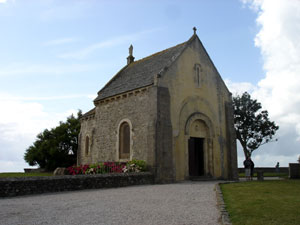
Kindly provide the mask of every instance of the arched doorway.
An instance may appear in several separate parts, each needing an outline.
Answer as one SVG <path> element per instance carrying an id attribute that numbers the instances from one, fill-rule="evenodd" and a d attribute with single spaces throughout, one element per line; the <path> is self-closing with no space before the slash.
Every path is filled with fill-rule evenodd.
<path id="1" fill-rule="evenodd" d="M 189 167 L 189 176 L 204 176 L 204 167 L 205 169 L 204 162 L 204 148 L 205 138 L 190 137 L 188 141 L 188 153 L 189 157 L 188 161 Z"/>
<path id="2" fill-rule="evenodd" d="M 199 113 L 195 113 L 194 115 L 190 116 L 186 124 L 185 132 L 187 143 L 186 147 L 187 157 L 186 161 L 187 163 L 186 173 L 188 177 L 192 177 L 203 176 L 209 177 L 213 176 L 213 148 L 212 150 L 213 144 L 212 137 L 213 135 L 211 123 L 208 117 L 203 114 Z"/>

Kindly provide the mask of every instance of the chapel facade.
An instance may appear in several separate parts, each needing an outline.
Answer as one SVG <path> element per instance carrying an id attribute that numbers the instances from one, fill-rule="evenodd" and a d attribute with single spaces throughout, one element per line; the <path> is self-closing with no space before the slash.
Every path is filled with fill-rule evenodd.
<path id="1" fill-rule="evenodd" d="M 78 164 L 86 164 L 109 161 L 127 161 L 133 159 L 145 160 L 154 174 L 157 182 L 169 182 L 183 180 L 195 177 L 208 177 L 220 179 L 237 179 L 237 151 L 233 117 L 232 98 L 230 93 L 198 37 L 194 27 L 194 33 L 188 41 L 154 54 L 134 62 L 132 51 L 132 46 L 130 46 L 126 65 L 100 90 L 94 102 L 95 108 L 84 114 L 81 119 L 81 129 L 79 137 Z"/>

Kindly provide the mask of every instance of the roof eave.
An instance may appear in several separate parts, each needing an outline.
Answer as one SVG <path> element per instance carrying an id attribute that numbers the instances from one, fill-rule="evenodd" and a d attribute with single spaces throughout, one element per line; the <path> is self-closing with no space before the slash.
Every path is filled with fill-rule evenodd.
<path id="1" fill-rule="evenodd" d="M 120 95 L 122 95 L 126 93 L 134 91 L 140 89 L 147 87 L 149 87 L 153 85 L 155 83 L 153 82 L 147 85 L 136 88 L 129 90 L 123 91 L 125 92 L 120 92 L 120 93 L 104 97 L 99 97 L 98 95 L 94 101 L 93 101 L 95 105 L 100 101 L 110 98 Z"/>

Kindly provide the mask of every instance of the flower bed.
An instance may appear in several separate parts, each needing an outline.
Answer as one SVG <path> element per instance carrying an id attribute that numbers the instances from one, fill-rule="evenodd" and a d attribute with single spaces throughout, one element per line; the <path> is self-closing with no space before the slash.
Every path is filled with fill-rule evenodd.
<path id="1" fill-rule="evenodd" d="M 147 171 L 147 166 L 145 161 L 133 159 L 133 160 L 126 162 L 103 162 L 95 164 L 88 165 L 72 166 L 67 168 L 67 170 L 68 174 L 72 175 L 87 174 L 96 174 L 113 173 L 117 173 L 138 172 L 142 172 Z"/>

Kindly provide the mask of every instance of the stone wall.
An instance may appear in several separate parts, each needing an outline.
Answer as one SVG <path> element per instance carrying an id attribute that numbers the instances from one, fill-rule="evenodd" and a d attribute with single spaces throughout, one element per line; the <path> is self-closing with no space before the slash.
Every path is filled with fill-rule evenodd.
<path id="1" fill-rule="evenodd" d="M 226 126 L 227 142 L 226 140 L 227 146 L 227 157 L 228 163 L 227 161 L 228 171 L 228 179 L 234 180 L 238 179 L 237 160 L 236 137 L 236 133 L 234 127 L 234 113 L 233 108 L 232 101 L 225 103 Z"/>
<path id="2" fill-rule="evenodd" d="M 156 158 L 156 168 L 155 172 L 156 178 L 156 182 L 162 182 L 167 183 L 175 181 L 175 171 L 173 159 L 172 126 L 170 118 L 170 97 L 168 89 L 163 87 L 158 87 L 157 91 L 158 95 L 157 106 L 157 111 L 156 134 L 156 154 L 155 152 Z"/>
<path id="3" fill-rule="evenodd" d="M 96 130 L 96 124 L 95 115 L 93 114 L 94 115 L 88 117 L 85 119 L 81 120 L 81 126 L 78 143 L 77 162 L 78 165 L 85 164 L 90 164 L 92 161 L 92 154 L 95 150 L 95 145 L 94 138 Z M 89 151 L 87 155 L 86 153 L 86 146 L 85 142 L 88 135 L 89 139 Z"/>
<path id="4" fill-rule="evenodd" d="M 97 102 L 96 110 L 94 118 L 89 121 L 83 121 L 81 127 L 81 147 L 79 155 L 79 160 L 80 164 L 87 164 L 108 161 L 120 161 L 118 153 L 118 137 L 119 127 L 123 120 L 130 124 L 131 134 L 130 159 L 134 159 L 145 160 L 149 166 L 154 166 L 154 160 L 155 136 L 156 100 L 156 89 L 149 87 L 139 89 L 116 96 Z M 87 134 L 90 138 L 90 154 L 86 157 L 84 149 L 85 144 L 84 143 Z"/>
<path id="5" fill-rule="evenodd" d="M 176 60 L 157 81 L 158 87 L 163 87 L 167 88 L 169 93 L 170 103 L 165 106 L 170 107 L 170 115 L 173 140 L 172 139 L 173 159 L 175 167 L 176 180 L 181 180 L 188 179 L 189 175 L 189 151 L 188 142 L 191 137 L 198 138 L 204 138 L 204 175 L 216 178 L 233 179 L 237 178 L 236 142 L 234 132 L 232 113 L 230 106 L 231 96 L 219 74 L 210 59 L 200 41 L 197 39 L 189 43 L 188 46 Z M 206 131 L 204 134 L 204 129 L 198 129 L 195 120 L 206 125 Z M 198 78 L 197 68 L 200 68 L 200 78 Z M 227 116 L 225 112 L 225 105 L 227 102 Z"/>
<path id="6" fill-rule="evenodd" d="M 105 188 L 120 187 L 135 185 L 154 184 L 154 177 L 151 173 L 147 172 L 141 173 L 134 173 L 112 174 L 84 175 L 78 175 L 74 176 L 70 175 L 61 176 L 45 177 L 34 177 L 12 178 L 0 178 L 0 197 L 11 197 L 23 195 L 38 194 L 53 192 L 72 191 L 76 190 Z"/>
<path id="7" fill-rule="evenodd" d="M 254 172 L 259 171 L 263 171 L 265 173 L 276 173 L 276 171 L 275 167 L 255 167 L 254 170 Z M 280 167 L 279 170 L 280 173 L 287 173 L 289 172 L 289 168 L 287 167 Z M 243 168 L 238 168 L 238 173 L 244 173 L 245 171 L 245 169 Z"/>

